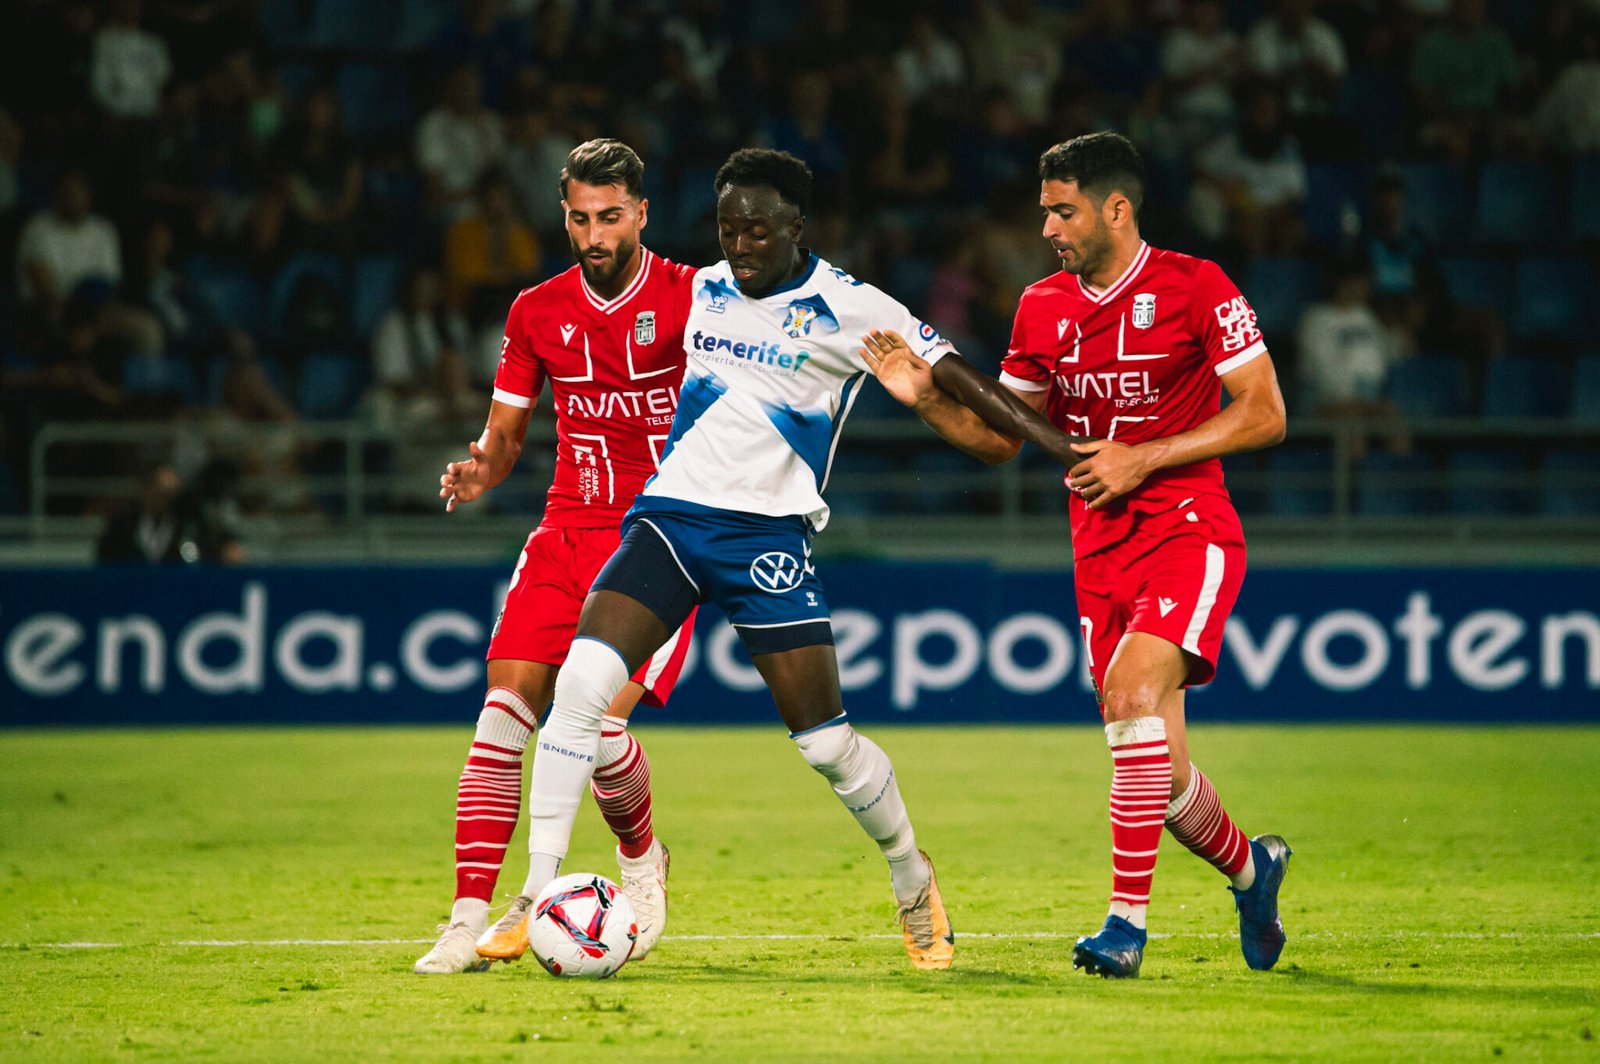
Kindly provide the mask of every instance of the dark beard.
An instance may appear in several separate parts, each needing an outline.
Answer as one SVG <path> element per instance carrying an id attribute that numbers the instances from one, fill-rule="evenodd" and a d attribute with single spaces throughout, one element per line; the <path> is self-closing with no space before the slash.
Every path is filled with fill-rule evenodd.
<path id="1" fill-rule="evenodd" d="M 637 245 L 630 243 L 621 244 L 610 260 L 597 269 L 583 256 L 580 248 L 569 240 L 569 244 L 586 282 L 592 288 L 599 289 L 607 287 L 619 276 L 633 256 Z"/>

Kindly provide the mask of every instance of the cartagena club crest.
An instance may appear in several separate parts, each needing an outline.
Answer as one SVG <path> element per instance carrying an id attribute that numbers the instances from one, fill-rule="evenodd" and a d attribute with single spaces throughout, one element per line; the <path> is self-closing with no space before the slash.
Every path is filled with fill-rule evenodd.
<path id="1" fill-rule="evenodd" d="M 1155 314 L 1156 295 L 1149 293 L 1140 293 L 1133 296 L 1132 321 L 1135 327 L 1141 329 L 1148 329 L 1153 325 Z"/>
<path id="2" fill-rule="evenodd" d="M 812 324 L 818 315 L 816 308 L 808 303 L 796 302 L 789 305 L 781 328 L 791 337 L 797 339 L 810 334 Z"/>
<path id="3" fill-rule="evenodd" d="M 655 311 L 642 311 L 636 317 L 634 328 L 634 342 L 639 345 L 648 345 L 654 342 L 656 335 Z"/>

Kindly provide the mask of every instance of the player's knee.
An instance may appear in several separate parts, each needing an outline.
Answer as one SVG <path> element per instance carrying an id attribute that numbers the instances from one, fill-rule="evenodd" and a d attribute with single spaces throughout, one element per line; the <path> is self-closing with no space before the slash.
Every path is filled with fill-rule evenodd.
<path id="1" fill-rule="evenodd" d="M 837 783 L 849 776 L 852 764 L 858 751 L 858 737 L 849 723 L 845 722 L 810 731 L 796 737 L 796 743 L 803 757 L 810 766 L 832 783 Z"/>
<path id="2" fill-rule="evenodd" d="M 551 722 L 575 716 L 597 724 L 629 678 L 628 669 L 620 654 L 614 648 L 599 640 L 580 638 L 575 640 L 557 677 Z"/>
<path id="3" fill-rule="evenodd" d="M 1137 682 L 1120 683 L 1117 677 L 1108 677 L 1103 702 L 1104 718 L 1108 722 L 1158 715 L 1162 692 L 1156 685 Z"/>

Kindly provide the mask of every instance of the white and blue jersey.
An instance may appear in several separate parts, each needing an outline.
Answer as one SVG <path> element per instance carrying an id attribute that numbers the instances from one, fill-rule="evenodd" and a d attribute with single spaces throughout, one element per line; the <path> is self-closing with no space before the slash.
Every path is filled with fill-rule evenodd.
<path id="1" fill-rule="evenodd" d="M 807 265 L 798 278 L 758 299 L 741 293 L 726 261 L 697 271 L 684 339 L 687 361 L 678 406 L 656 473 L 641 492 L 636 509 L 649 511 L 653 499 L 677 499 L 713 508 L 777 517 L 799 515 L 820 531 L 830 513 L 822 495 L 842 425 L 868 372 L 859 352 L 861 337 L 872 329 L 894 329 L 918 355 L 936 360 L 951 346 L 897 301 L 806 251 Z"/>
<path id="2" fill-rule="evenodd" d="M 885 294 L 806 252 L 807 264 L 800 277 L 759 299 L 741 294 L 726 262 L 697 271 L 684 339 L 688 359 L 676 412 L 658 466 L 624 520 L 622 545 L 596 580 L 594 589 L 621 592 L 648 606 L 672 631 L 698 602 L 721 605 L 753 656 L 832 642 L 828 605 L 811 558 L 810 537 L 825 525 L 829 510 L 822 496 L 842 425 L 868 371 L 859 351 L 862 336 L 873 329 L 894 329 L 921 355 L 933 361 L 952 348 L 937 333 Z"/>

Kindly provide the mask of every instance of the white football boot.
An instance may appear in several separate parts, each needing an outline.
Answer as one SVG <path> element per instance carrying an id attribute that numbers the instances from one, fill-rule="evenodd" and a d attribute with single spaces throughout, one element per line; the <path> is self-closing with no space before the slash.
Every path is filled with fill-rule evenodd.
<path id="1" fill-rule="evenodd" d="M 666 887 L 671 855 L 658 838 L 653 840 L 650 849 L 638 858 L 628 858 L 617 852 L 618 863 L 621 874 L 621 890 L 633 906 L 639 934 L 630 960 L 636 961 L 644 959 L 659 941 L 666 925 L 668 900 Z"/>
<path id="2" fill-rule="evenodd" d="M 485 971 L 492 962 L 479 956 L 476 948 L 477 932 L 464 921 L 440 925 L 441 934 L 436 944 L 415 963 L 414 971 L 419 974 L 450 974 Z"/>

